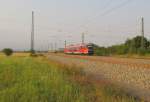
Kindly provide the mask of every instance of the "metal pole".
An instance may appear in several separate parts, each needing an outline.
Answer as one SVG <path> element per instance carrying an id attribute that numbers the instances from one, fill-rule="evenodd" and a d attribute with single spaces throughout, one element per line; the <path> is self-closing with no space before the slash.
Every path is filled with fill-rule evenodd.
<path id="1" fill-rule="evenodd" d="M 82 33 L 82 44 L 84 44 L 84 33 Z"/>
<path id="2" fill-rule="evenodd" d="M 57 51 L 57 43 L 55 43 L 55 51 Z"/>
<path id="3" fill-rule="evenodd" d="M 65 42 L 65 49 L 67 45 L 66 39 Z"/>
<path id="4" fill-rule="evenodd" d="M 32 10 L 32 23 L 31 36 L 31 53 L 34 53 L 34 12 Z"/>
<path id="5" fill-rule="evenodd" d="M 50 43 L 48 43 L 48 53 L 50 50 Z"/>
<path id="6" fill-rule="evenodd" d="M 53 43 L 51 43 L 51 50 L 53 53 Z"/>
<path id="7" fill-rule="evenodd" d="M 142 36 L 141 41 L 141 46 L 143 50 L 144 48 L 144 44 L 145 46 L 144 41 L 144 18 L 142 16 L 141 21 L 141 38 Z"/>

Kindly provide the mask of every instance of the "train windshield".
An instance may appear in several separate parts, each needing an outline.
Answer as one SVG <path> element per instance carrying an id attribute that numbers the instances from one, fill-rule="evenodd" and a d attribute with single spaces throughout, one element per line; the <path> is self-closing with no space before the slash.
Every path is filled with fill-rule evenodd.
<path id="1" fill-rule="evenodd" d="M 87 45 L 88 49 L 88 53 L 90 54 L 94 54 L 94 49 L 92 44 L 88 44 L 90 45 Z"/>

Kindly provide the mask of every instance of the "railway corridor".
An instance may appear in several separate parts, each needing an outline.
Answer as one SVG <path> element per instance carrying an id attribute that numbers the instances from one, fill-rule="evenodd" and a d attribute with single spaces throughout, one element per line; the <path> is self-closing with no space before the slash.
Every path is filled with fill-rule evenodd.
<path id="1" fill-rule="evenodd" d="M 52 60 L 58 61 L 65 64 L 71 65 L 75 65 L 83 68 L 83 69 L 87 74 L 91 74 L 95 76 L 97 77 L 95 78 L 106 80 L 111 82 L 114 84 L 118 85 L 123 88 L 128 92 L 136 96 L 141 97 L 145 99 L 150 101 L 150 60 L 136 59 L 120 58 L 106 57 L 88 56 L 81 56 L 77 55 L 77 56 L 72 55 L 54 54 L 48 54 L 48 58 Z"/>

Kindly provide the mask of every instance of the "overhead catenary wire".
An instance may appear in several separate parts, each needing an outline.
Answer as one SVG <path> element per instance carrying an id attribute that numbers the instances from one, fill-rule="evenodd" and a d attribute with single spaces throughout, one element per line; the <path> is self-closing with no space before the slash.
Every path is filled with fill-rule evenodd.
<path id="1" fill-rule="evenodd" d="M 101 14 L 100 15 L 100 16 L 104 16 L 114 11 L 115 10 L 116 10 L 128 4 L 132 1 L 134 0 L 127 0 L 122 3 L 106 11 Z"/>
<path id="2" fill-rule="evenodd" d="M 83 29 L 84 27 L 84 30 L 80 33 L 83 34 L 83 33 L 86 34 L 88 33 L 88 25 L 93 22 L 96 18 L 97 17 L 101 17 L 105 16 L 110 13 L 128 4 L 134 0 L 126 0 L 115 6 L 111 8 L 107 8 L 109 9 L 106 8 L 113 2 L 113 0 L 109 0 L 103 8 L 104 9 L 100 9 L 104 11 L 105 12 L 101 12 L 92 17 L 90 18 L 92 19 L 88 19 L 85 24 L 79 26 L 79 29 Z M 104 10 L 107 9 L 106 11 Z M 78 27 L 77 26 L 77 28 L 78 28 Z"/>
<path id="3" fill-rule="evenodd" d="M 80 29 L 84 27 L 85 29 L 86 27 L 86 33 L 84 29 L 84 32 L 80 32 L 83 33 L 87 34 L 88 30 L 87 32 L 88 26 L 89 24 L 93 23 L 96 18 L 98 17 L 102 17 L 108 15 L 108 14 L 117 10 L 122 7 L 126 6 L 128 4 L 134 0 L 121 0 L 122 2 L 118 4 L 113 6 L 114 7 L 108 8 L 114 0 L 110 0 L 105 4 L 106 5 L 102 7 L 101 11 L 102 11 L 104 12 L 100 12 L 98 13 L 94 16 L 90 18 L 89 16 L 85 24 L 81 24 L 78 28 L 77 26 L 77 30 L 79 28 Z"/>
<path id="4" fill-rule="evenodd" d="M 108 0 L 106 3 L 100 10 L 101 11 L 105 10 L 113 1 L 114 0 Z M 88 22 L 96 18 L 99 14 L 97 14 L 97 15 L 89 17 L 87 17 L 89 18 L 85 21 Z M 82 32 L 82 37 L 84 33 L 85 36 L 85 34 L 89 34 L 88 33 L 87 29 L 86 31 Z M 81 27 L 82 27 L 82 26 L 81 25 Z M 85 28 L 86 28 L 86 27 L 85 26 Z"/>
<path id="5" fill-rule="evenodd" d="M 96 14 L 95 16 L 92 17 L 88 17 L 88 20 L 86 20 L 86 24 L 81 24 L 79 27 L 77 27 L 77 30 L 79 28 L 85 27 L 86 28 L 86 25 L 88 25 L 90 22 L 92 22 L 93 20 L 95 20 L 96 17 L 101 16 L 104 14 L 101 12 L 101 13 Z M 108 0 L 105 5 L 100 10 L 103 11 L 108 8 L 109 5 L 113 2 L 113 0 Z M 85 34 L 87 34 L 88 31 L 87 31 L 86 32 L 84 31 Z M 109 13 L 109 11 L 107 11 L 103 13 L 107 13 L 108 12 Z M 110 8 L 110 9 L 114 9 L 115 7 L 114 8 Z M 131 0 L 127 0 L 127 1 L 131 1 Z M 124 2 L 123 3 L 124 4 Z M 122 5 L 122 4 L 121 4 Z M 119 5 L 120 6 L 120 5 Z M 117 6 L 118 7 L 118 6 Z M 75 27 L 76 28 L 76 27 Z M 76 30 L 76 29 L 75 29 Z M 83 33 L 83 32 L 82 33 Z"/>
<path id="6" fill-rule="evenodd" d="M 90 20 L 87 20 L 89 21 L 85 24 L 81 26 L 87 27 L 88 24 L 92 23 L 93 20 L 95 20 L 96 17 L 100 17 L 104 16 L 122 7 L 128 4 L 134 0 L 127 0 L 123 2 L 118 5 L 115 6 L 105 11 L 106 12 L 98 13 L 95 17 L 95 18 L 94 18 Z"/>
<path id="7" fill-rule="evenodd" d="M 105 10 L 113 1 L 114 0 L 111 0 L 107 1 L 107 3 L 99 10 L 101 11 Z M 93 15 L 87 18 L 89 19 L 86 20 L 87 22 L 93 19 L 99 15 L 100 14 L 96 14 L 96 15 L 93 16 Z"/>

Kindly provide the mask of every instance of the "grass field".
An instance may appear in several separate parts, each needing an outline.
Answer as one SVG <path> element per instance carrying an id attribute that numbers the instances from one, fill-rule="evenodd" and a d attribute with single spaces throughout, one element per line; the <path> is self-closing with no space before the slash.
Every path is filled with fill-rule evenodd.
<path id="1" fill-rule="evenodd" d="M 50 61 L 43 57 L 39 57 L 33 58 L 26 56 L 18 56 L 6 57 L 2 55 L 0 55 L 0 102 L 135 102 L 134 98 L 126 94 L 120 90 L 116 88 L 108 86 L 101 82 L 101 83 L 90 81 L 85 74 L 79 69 L 75 69 L 75 67 L 69 67 L 56 62 Z"/>

